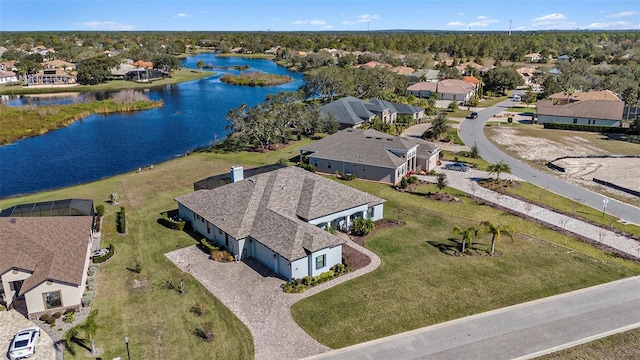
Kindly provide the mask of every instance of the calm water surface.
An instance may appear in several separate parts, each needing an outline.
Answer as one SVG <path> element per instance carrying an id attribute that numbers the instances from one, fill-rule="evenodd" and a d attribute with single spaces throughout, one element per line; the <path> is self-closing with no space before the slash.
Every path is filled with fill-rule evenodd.
<path id="1" fill-rule="evenodd" d="M 291 72 L 269 60 L 257 60 L 237 58 L 217 58 L 212 54 L 201 54 L 182 60 L 188 68 L 196 68 L 196 62 L 200 60 L 218 66 L 250 65 L 250 69 L 291 76 L 296 80 L 287 84 L 271 87 L 242 87 L 224 84 L 219 79 L 223 73 L 239 73 L 232 70 L 216 70 L 216 76 L 149 90 L 146 94 L 154 100 L 162 99 L 165 105 L 161 108 L 138 112 L 104 115 L 93 115 L 64 128 L 43 135 L 22 140 L 0 148 L 0 198 L 52 189 L 93 181 L 164 161 L 225 137 L 227 122 L 224 118 L 228 111 L 244 103 L 251 105 L 264 101 L 266 95 L 279 92 L 296 90 L 303 83 L 302 74 Z M 14 106 L 31 103 L 70 103 L 83 94 L 65 98 L 42 98 L 34 97 L 4 98 L 2 103 Z M 102 99 L 109 94 L 91 94 Z"/>

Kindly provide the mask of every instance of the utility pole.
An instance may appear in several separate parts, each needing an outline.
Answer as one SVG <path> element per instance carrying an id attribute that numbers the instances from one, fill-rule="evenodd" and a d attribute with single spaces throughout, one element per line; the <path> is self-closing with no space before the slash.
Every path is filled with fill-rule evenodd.
<path id="1" fill-rule="evenodd" d="M 511 36 L 512 26 L 512 19 L 510 19 L 509 32 L 509 36 Z"/>

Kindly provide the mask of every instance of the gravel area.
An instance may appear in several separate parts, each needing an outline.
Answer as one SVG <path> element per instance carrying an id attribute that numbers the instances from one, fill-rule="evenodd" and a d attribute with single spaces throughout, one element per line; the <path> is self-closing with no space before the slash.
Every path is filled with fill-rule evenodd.
<path id="1" fill-rule="evenodd" d="M 301 294 L 285 294 L 280 287 L 285 282 L 257 260 L 251 258 L 237 263 L 221 263 L 213 261 L 195 246 L 188 247 L 165 254 L 176 266 L 192 275 L 233 312 L 249 329 L 253 335 L 256 359 L 267 360 L 276 360 L 297 359 L 329 351 L 329 348 L 319 343 L 296 324 L 291 315 L 290 309 L 293 303 L 336 285 L 375 270 L 381 264 L 378 256 L 357 244 L 352 242 L 346 237 L 349 246 L 369 256 L 372 260 L 367 266 L 312 288 Z"/>

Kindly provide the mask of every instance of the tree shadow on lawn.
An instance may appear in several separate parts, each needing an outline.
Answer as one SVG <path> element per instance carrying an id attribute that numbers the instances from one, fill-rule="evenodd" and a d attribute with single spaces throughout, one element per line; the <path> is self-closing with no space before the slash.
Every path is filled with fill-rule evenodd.
<path id="1" fill-rule="evenodd" d="M 448 238 L 446 242 L 431 240 L 425 241 L 430 245 L 436 248 L 441 252 L 446 255 L 453 256 L 469 256 L 486 252 L 485 250 L 478 247 L 476 243 L 473 243 L 472 246 L 469 246 L 469 242 L 466 243 L 466 249 L 465 253 L 461 253 L 462 245 L 462 241 L 456 238 Z"/>

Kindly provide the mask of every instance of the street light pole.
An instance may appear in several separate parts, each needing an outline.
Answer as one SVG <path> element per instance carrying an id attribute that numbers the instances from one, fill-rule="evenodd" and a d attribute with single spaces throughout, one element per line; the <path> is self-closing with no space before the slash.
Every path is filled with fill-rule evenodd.
<path id="1" fill-rule="evenodd" d="M 126 346 L 127 352 L 127 356 L 128 360 L 130 360 L 129 342 L 129 338 L 127 335 L 124 339 L 125 344 Z"/>

